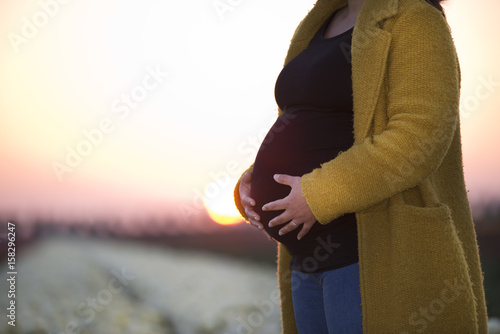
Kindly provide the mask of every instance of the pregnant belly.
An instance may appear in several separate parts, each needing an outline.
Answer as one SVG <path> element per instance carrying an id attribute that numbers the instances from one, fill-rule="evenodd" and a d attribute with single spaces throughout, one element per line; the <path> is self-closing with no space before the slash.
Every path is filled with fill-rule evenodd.
<path id="1" fill-rule="evenodd" d="M 272 201 L 286 197 L 290 191 L 290 187 L 276 183 L 273 178 L 273 174 L 286 174 L 294 176 L 301 176 L 310 172 L 322 164 L 335 158 L 340 152 L 348 149 L 353 143 L 353 134 L 352 113 L 300 111 L 292 113 L 286 113 L 279 117 L 270 130 L 261 145 L 255 161 L 252 175 L 251 188 L 252 196 L 256 202 L 256 211 L 260 216 L 265 229 L 274 239 L 286 245 L 295 242 L 299 228 L 282 236 L 277 235 L 279 230 L 284 225 L 269 228 L 267 224 L 271 220 L 283 211 L 269 211 L 265 212 L 261 210 L 263 205 Z M 317 222 L 309 233 L 326 227 Z"/>

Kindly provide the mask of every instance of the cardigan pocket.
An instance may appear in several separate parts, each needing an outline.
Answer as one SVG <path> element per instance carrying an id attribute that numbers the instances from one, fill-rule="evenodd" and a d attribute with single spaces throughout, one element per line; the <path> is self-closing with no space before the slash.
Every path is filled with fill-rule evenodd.
<path id="1" fill-rule="evenodd" d="M 388 305 L 393 315 L 398 315 L 390 321 L 396 321 L 398 333 L 448 333 L 476 333 L 475 307 L 471 281 L 463 248 L 459 238 L 448 206 L 441 204 L 431 207 L 420 207 L 403 203 L 401 194 L 390 199 L 388 214 L 390 240 L 389 261 L 390 265 L 388 285 L 392 291 L 388 291 L 389 298 Z"/>

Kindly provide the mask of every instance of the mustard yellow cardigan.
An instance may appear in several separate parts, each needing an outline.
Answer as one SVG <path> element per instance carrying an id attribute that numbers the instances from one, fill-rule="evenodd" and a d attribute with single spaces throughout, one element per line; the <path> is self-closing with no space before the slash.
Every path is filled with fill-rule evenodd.
<path id="1" fill-rule="evenodd" d="M 413 333 L 487 333 L 487 319 L 482 276 L 475 233 L 463 176 L 459 116 L 460 71 L 456 52 L 449 28 L 442 14 L 423 0 L 365 0 L 356 22 L 352 40 L 352 70 L 355 142 L 352 147 L 302 178 L 303 194 L 318 221 L 323 225 L 345 213 L 355 212 L 357 220 L 360 275 L 364 333 L 402 334 Z M 332 12 L 347 5 L 347 0 L 319 0 L 296 29 L 285 62 L 290 61 L 304 49 L 316 31 Z M 281 297 L 283 334 L 296 333 L 290 285 L 290 255 L 283 246 L 278 245 L 278 275 Z M 243 213 L 236 186 L 235 193 L 236 204 Z"/>

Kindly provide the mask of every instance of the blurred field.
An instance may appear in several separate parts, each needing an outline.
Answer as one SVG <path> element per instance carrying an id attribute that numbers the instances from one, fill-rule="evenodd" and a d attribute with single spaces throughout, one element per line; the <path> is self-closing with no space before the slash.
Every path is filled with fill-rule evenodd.
<path id="1" fill-rule="evenodd" d="M 17 279 L 16 285 L 17 327 L 10 327 L 3 320 L 0 324 L 0 333 L 47 334 L 130 334 L 134 333 L 193 334 L 280 334 L 280 313 L 275 270 L 276 246 L 255 229 L 246 224 L 229 227 L 214 227 L 211 232 L 186 234 L 164 234 L 150 227 L 141 235 L 131 234 L 115 225 L 107 223 L 83 224 L 70 224 L 39 222 L 29 228 L 19 222 L 16 229 Z M 485 207 L 475 220 L 484 274 L 491 334 L 500 334 L 500 205 Z M 5 317 L 7 282 L 0 280 L 0 307 L 4 310 L 1 314 Z M 6 273 L 6 246 L 0 242 L 1 272 Z"/>
<path id="2" fill-rule="evenodd" d="M 245 333 L 268 334 L 280 332 L 279 318 L 280 314 L 276 286 L 275 270 L 273 266 L 200 252 L 168 249 L 122 241 L 72 238 L 50 238 L 39 242 L 17 259 L 17 324 L 15 328 L 2 321 L 0 333 L 48 334 L 76 333 L 87 334 L 122 334 L 153 333 L 172 334 L 177 333 L 196 334 Z M 6 291 L 5 280 L 1 280 L 0 291 Z M 2 297 L 2 308 L 7 307 Z M 3 273 L 8 271 L 2 266 Z"/>

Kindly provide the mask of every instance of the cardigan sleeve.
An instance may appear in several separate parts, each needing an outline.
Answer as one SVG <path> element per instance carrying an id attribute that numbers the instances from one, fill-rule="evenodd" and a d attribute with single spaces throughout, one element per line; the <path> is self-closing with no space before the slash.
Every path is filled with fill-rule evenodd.
<path id="1" fill-rule="evenodd" d="M 387 119 L 386 127 L 381 131 L 364 139 L 322 166 L 303 176 L 301 182 L 303 194 L 312 211 L 320 223 L 325 224 L 347 212 L 358 212 L 416 185 L 433 173 L 440 165 L 451 143 L 458 121 L 458 110 L 460 83 L 459 65 L 453 41 L 446 21 L 436 9 L 425 10 L 418 6 L 415 10 L 408 11 L 394 23 L 391 43 L 385 77 L 385 92 L 387 101 L 384 107 Z"/>

